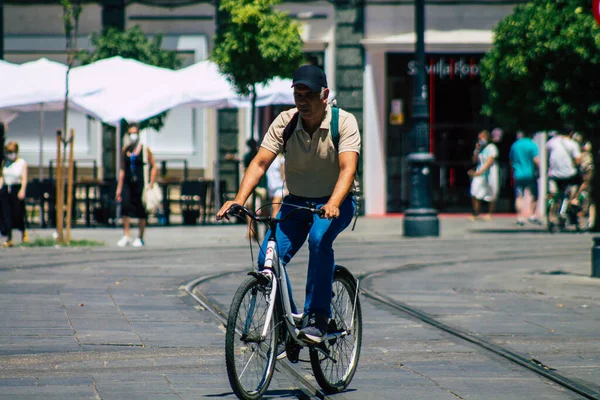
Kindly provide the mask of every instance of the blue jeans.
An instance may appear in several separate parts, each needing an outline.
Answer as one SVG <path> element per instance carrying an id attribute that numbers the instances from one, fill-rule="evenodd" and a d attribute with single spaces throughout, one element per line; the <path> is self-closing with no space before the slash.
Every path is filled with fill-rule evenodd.
<path id="1" fill-rule="evenodd" d="M 354 197 L 349 194 L 341 205 L 339 218 L 330 220 L 321 218 L 305 210 L 296 211 L 292 216 L 277 226 L 276 235 L 278 253 L 283 265 L 287 265 L 292 258 L 303 245 L 308 235 L 309 247 L 309 256 L 304 313 L 316 313 L 326 316 L 330 316 L 330 307 L 335 264 L 333 246 L 333 241 L 350 223 L 355 212 L 356 204 Z M 278 217 L 284 217 L 295 209 L 294 205 L 306 206 L 308 202 L 314 202 L 318 209 L 328 202 L 329 197 L 317 198 L 305 198 L 289 195 L 284 198 Z M 267 233 L 258 257 L 258 264 L 261 269 L 264 264 L 268 240 L 270 232 Z M 292 297 L 291 286 L 288 279 L 288 288 L 293 312 L 298 313 Z"/>

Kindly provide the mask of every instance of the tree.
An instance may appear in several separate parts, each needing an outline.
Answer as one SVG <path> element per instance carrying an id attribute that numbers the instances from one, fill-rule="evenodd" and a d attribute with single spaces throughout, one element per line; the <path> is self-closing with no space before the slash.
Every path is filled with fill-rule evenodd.
<path id="1" fill-rule="evenodd" d="M 600 70 L 600 30 L 593 17 L 591 8 L 592 0 L 533 0 L 526 4 L 517 6 L 514 13 L 499 23 L 494 30 L 495 38 L 493 48 L 482 60 L 482 79 L 489 93 L 483 112 L 508 129 L 525 129 L 531 132 L 555 129 L 564 129 L 568 126 L 580 131 L 591 141 L 594 150 L 595 170 L 592 196 L 596 204 L 600 205 L 600 132 L 600 80 L 597 75 Z M 595 231 L 600 229 L 600 217 L 596 212 Z"/>
<path id="2" fill-rule="evenodd" d="M 79 24 L 79 20 L 82 10 L 81 1 L 61 0 L 61 4 L 63 8 L 63 19 L 66 41 L 67 60 L 66 83 L 65 97 L 63 119 L 63 131 L 67 136 L 68 128 L 67 124 L 68 118 L 68 107 L 69 85 L 69 75 L 75 60 L 78 52 L 77 47 L 77 39 Z"/>
<path id="3" fill-rule="evenodd" d="M 84 50 L 78 53 L 78 58 L 83 65 L 95 62 L 99 60 L 117 56 L 134 59 L 143 63 L 159 67 L 174 69 L 181 66 L 181 60 L 174 51 L 162 49 L 162 35 L 157 35 L 150 39 L 147 38 L 139 26 L 136 26 L 123 32 L 114 28 L 109 28 L 100 33 L 91 34 L 90 41 L 95 50 L 91 51 Z M 158 131 L 163 126 L 167 111 L 140 123 L 142 129 L 148 127 Z"/>
<path id="4" fill-rule="evenodd" d="M 70 243 L 71 219 L 71 207 L 73 195 L 73 157 L 74 135 L 69 136 L 68 125 L 69 95 L 69 75 L 76 58 L 78 52 L 77 47 L 77 39 L 79 24 L 79 18 L 83 9 L 80 0 L 61 0 L 61 4 L 63 8 L 63 21 L 65 33 L 67 58 L 67 66 L 65 84 L 65 95 L 63 117 L 63 134 L 58 136 L 57 149 L 56 200 L 56 213 L 57 241 L 60 245 L 64 242 L 63 231 L 63 206 L 64 180 L 62 175 L 63 165 L 66 156 L 61 159 L 61 146 L 66 151 L 67 146 L 71 146 L 71 152 L 68 164 L 67 188 L 66 243 Z M 68 138 L 64 141 L 63 137 Z"/>
<path id="5" fill-rule="evenodd" d="M 529 3 L 517 6 L 514 13 L 500 22 L 494 30 L 494 46 L 482 61 L 482 79 L 488 91 L 488 99 L 482 111 L 507 129 L 526 129 L 530 131 L 561 129 L 567 124 L 588 133 L 600 127 L 600 81 L 597 77 L 600 69 L 600 29 L 594 20 L 591 10 L 591 0 L 534 0 Z"/>
<path id="6" fill-rule="evenodd" d="M 274 10 L 274 5 L 279 4 L 280 0 L 222 0 L 219 9 L 228 16 L 224 24 L 224 28 L 218 32 L 215 38 L 215 47 L 210 58 L 218 65 L 220 70 L 234 86 L 237 93 L 243 96 L 250 96 L 252 105 L 251 128 L 254 133 L 255 117 L 256 85 L 265 84 L 275 77 L 291 77 L 293 73 L 301 64 L 303 59 L 302 50 L 303 43 L 299 33 L 299 26 L 285 13 Z"/>

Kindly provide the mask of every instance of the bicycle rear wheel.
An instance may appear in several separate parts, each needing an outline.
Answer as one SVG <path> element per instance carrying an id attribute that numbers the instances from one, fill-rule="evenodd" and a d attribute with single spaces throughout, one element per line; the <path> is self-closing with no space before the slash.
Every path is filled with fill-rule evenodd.
<path id="1" fill-rule="evenodd" d="M 360 302 L 356 293 L 356 281 L 348 270 L 340 267 L 336 272 L 334 277 L 331 307 L 332 314 L 328 328 L 328 334 L 348 331 L 347 335 L 328 340 L 315 347 L 310 347 L 310 355 L 311 365 L 316 379 L 321 388 L 328 393 L 337 393 L 345 390 L 351 381 L 357 368 L 360 352 L 362 336 L 362 319 Z"/>
<path id="2" fill-rule="evenodd" d="M 230 308 L 226 333 L 225 354 L 227 371 L 230 384 L 238 398 L 248 400 L 259 399 L 266 391 L 272 378 L 276 361 L 277 341 L 279 328 L 275 323 L 275 311 L 272 315 L 271 320 L 267 321 L 268 299 L 271 287 L 262 283 L 255 277 L 249 277 L 239 287 L 234 297 Z M 268 321 L 269 326 L 266 336 L 262 338 L 262 330 Z"/>

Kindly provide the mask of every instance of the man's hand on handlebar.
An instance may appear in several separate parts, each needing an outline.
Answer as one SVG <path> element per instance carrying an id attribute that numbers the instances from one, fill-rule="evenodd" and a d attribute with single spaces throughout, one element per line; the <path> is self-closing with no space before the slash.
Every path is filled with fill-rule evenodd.
<path id="1" fill-rule="evenodd" d="M 322 208 L 324 211 L 324 215 L 320 216 L 323 218 L 331 219 L 339 217 L 340 213 L 339 207 L 328 203 L 324 205 L 323 204 Z"/>
<path id="2" fill-rule="evenodd" d="M 224 204 L 217 213 L 216 216 L 216 220 L 219 221 L 223 219 L 224 217 L 226 220 L 230 220 L 227 213 L 233 205 L 238 205 L 240 204 L 234 201 L 228 201 L 224 203 Z"/>

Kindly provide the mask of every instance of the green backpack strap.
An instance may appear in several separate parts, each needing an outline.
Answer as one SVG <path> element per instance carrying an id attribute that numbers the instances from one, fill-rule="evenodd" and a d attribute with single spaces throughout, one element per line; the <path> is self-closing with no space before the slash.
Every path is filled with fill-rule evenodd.
<path id="1" fill-rule="evenodd" d="M 330 126 L 330 131 L 331 135 L 336 151 L 339 150 L 339 142 L 340 138 L 339 129 L 339 108 L 337 107 L 331 107 L 332 112 L 332 116 Z"/>

